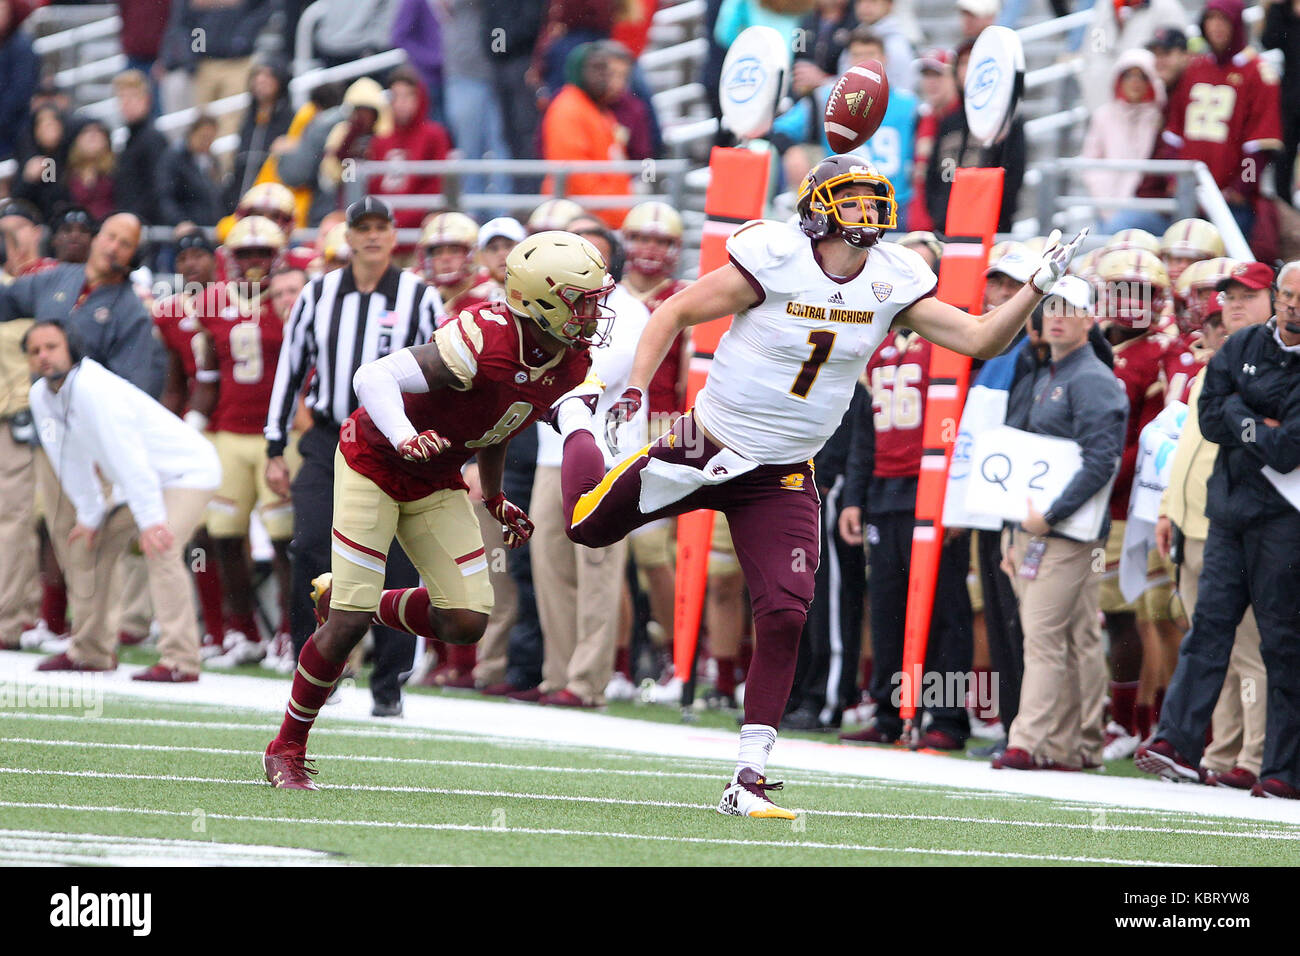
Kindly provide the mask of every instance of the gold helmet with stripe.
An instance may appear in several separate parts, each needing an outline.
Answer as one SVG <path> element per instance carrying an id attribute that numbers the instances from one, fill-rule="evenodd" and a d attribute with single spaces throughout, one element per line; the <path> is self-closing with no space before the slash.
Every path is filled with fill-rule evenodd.
<path id="1" fill-rule="evenodd" d="M 293 193 L 283 184 L 276 182 L 264 182 L 255 185 L 248 190 L 238 202 L 235 213 L 237 218 L 255 215 L 263 216 L 272 220 L 288 237 L 295 227 L 295 202 Z"/>
<path id="2" fill-rule="evenodd" d="M 675 272 L 682 247 L 682 240 L 684 229 L 682 217 L 673 207 L 661 201 L 654 200 L 641 203 L 630 209 L 620 229 L 628 245 L 628 267 L 642 275 L 669 278 Z"/>
<path id="3" fill-rule="evenodd" d="M 1104 252 L 1108 252 L 1136 249 L 1144 250 L 1159 258 L 1161 254 L 1161 242 L 1152 234 L 1144 230 L 1135 228 L 1121 230 L 1113 235 L 1104 247 Z"/>
<path id="4" fill-rule="evenodd" d="M 615 285 L 598 250 L 590 241 L 569 232 L 547 231 L 531 235 L 513 248 L 507 257 L 505 282 L 506 306 L 517 315 L 530 318 L 545 332 L 571 349 L 605 345 L 614 314 L 603 302 Z"/>
<path id="5" fill-rule="evenodd" d="M 460 212 L 446 212 L 431 217 L 423 227 L 418 243 L 418 261 L 419 269 L 425 280 L 439 286 L 454 286 L 472 277 L 474 272 L 473 252 L 477 245 L 478 225 L 472 218 Z M 463 251 L 435 257 L 433 250 L 438 247 L 452 247 Z"/>
<path id="6" fill-rule="evenodd" d="M 231 229 L 223 245 L 228 257 L 228 273 L 232 280 L 249 282 L 264 286 L 286 246 L 285 236 L 277 224 L 268 218 L 257 215 L 250 215 L 238 220 Z"/>
<path id="7" fill-rule="evenodd" d="M 1185 333 L 1200 329 L 1218 295 L 1217 286 L 1219 281 L 1230 276 L 1233 270 L 1238 264 L 1236 260 L 1224 257 L 1216 257 L 1193 262 L 1184 269 L 1174 286 L 1175 312 L 1179 327 Z"/>
<path id="8" fill-rule="evenodd" d="M 1163 309 L 1167 296 L 1169 285 L 1167 271 L 1158 256 L 1140 248 L 1128 248 L 1104 253 L 1097 262 L 1097 275 L 1104 292 L 1104 311 L 1099 315 L 1127 328 L 1146 329 L 1154 323 Z"/>
<path id="9" fill-rule="evenodd" d="M 545 231 L 562 230 L 572 221 L 578 217 L 585 214 L 585 210 L 577 203 L 569 199 L 557 198 L 544 201 L 532 212 L 526 224 L 529 233 L 536 233 Z"/>
<path id="10" fill-rule="evenodd" d="M 1177 221 L 1166 230 L 1161 239 L 1162 257 L 1166 264 L 1172 282 L 1176 283 L 1185 269 L 1194 262 L 1223 256 L 1225 249 L 1223 241 L 1217 229 L 1207 221 L 1196 217 Z"/>

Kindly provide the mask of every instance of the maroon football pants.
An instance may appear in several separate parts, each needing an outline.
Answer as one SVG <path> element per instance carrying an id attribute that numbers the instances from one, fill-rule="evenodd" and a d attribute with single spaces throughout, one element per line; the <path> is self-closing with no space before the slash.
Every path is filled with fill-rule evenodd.
<path id="1" fill-rule="evenodd" d="M 565 441 L 561 480 L 568 537 L 588 547 L 605 547 L 648 522 L 698 509 L 712 509 L 725 514 L 737 556 L 749 588 L 754 615 L 755 648 L 746 683 L 744 722 L 778 727 L 792 686 L 800 637 L 814 591 L 814 578 L 819 558 L 819 500 L 810 461 L 786 465 L 762 465 L 721 483 L 704 485 L 668 505 L 648 513 L 641 511 L 642 473 L 651 458 L 699 469 L 721 450 L 695 424 L 691 414 L 679 418 L 670 431 L 637 456 L 624 460 L 606 475 L 603 455 L 591 433 L 577 430 Z"/>

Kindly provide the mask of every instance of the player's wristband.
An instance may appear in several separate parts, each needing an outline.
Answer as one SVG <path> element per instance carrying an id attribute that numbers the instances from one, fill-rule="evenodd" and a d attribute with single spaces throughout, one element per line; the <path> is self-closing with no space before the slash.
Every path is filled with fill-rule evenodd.
<path id="1" fill-rule="evenodd" d="M 184 423 L 199 432 L 203 432 L 207 430 L 209 422 L 208 416 L 194 409 L 190 409 L 185 414 L 183 418 Z"/>

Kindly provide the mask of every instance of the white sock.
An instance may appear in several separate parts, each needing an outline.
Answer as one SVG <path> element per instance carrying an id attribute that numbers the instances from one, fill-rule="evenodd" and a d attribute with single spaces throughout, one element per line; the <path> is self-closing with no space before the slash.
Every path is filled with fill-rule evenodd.
<path id="1" fill-rule="evenodd" d="M 557 410 L 557 419 L 562 438 L 567 439 L 574 431 L 581 430 L 590 431 L 594 436 L 593 423 L 593 416 L 583 400 L 575 398 L 561 403 Z"/>
<path id="2" fill-rule="evenodd" d="M 753 769 L 761 775 L 765 774 L 766 761 L 776 741 L 777 732 L 774 727 L 760 724 L 746 724 L 741 727 L 739 752 L 736 773 L 747 767 Z"/>

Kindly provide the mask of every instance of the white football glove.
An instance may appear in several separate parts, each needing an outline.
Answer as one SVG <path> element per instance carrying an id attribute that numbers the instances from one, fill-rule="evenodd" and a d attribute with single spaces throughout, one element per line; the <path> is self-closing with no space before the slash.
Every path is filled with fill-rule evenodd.
<path id="1" fill-rule="evenodd" d="M 1048 294 L 1057 281 L 1067 271 L 1071 261 L 1089 232 L 1089 227 L 1084 226 L 1070 242 L 1064 245 L 1060 244 L 1061 232 L 1054 229 L 1049 236 L 1043 251 L 1040 263 L 1030 280 L 1037 291 L 1044 295 Z"/>

